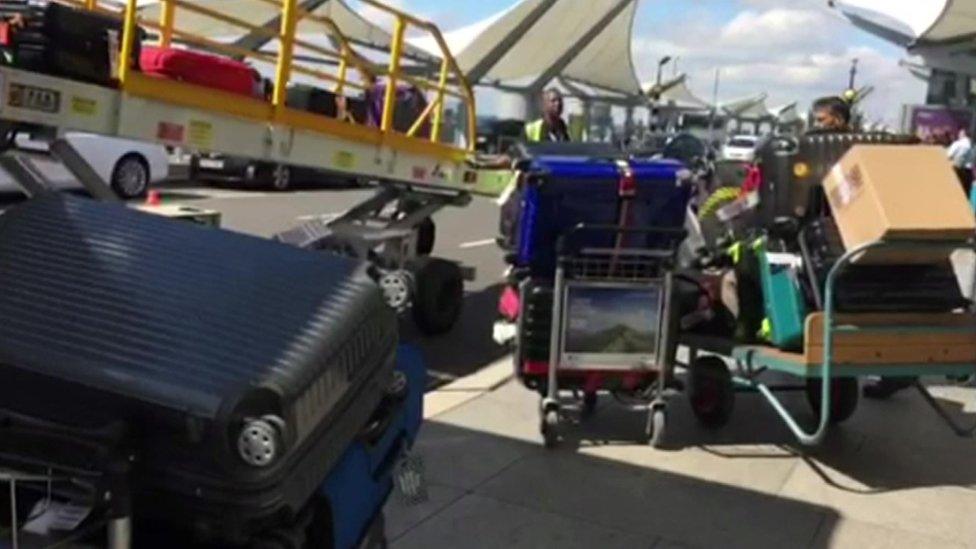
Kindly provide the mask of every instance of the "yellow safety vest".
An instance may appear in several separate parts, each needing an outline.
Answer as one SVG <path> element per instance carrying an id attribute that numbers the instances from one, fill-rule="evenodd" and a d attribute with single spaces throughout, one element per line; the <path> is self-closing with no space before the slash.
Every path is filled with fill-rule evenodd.
<path id="1" fill-rule="evenodd" d="M 530 123 L 525 126 L 525 135 L 528 142 L 542 142 L 544 138 L 543 133 L 545 124 L 543 119 L 539 119 Z"/>

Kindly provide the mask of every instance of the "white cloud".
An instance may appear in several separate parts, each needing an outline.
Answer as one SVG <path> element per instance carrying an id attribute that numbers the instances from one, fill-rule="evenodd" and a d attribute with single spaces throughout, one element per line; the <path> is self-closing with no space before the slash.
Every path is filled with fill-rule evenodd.
<path id="1" fill-rule="evenodd" d="M 846 87 L 851 60 L 858 58 L 858 85 L 870 84 L 876 87 L 875 93 L 862 105 L 869 117 L 897 125 L 901 104 L 918 102 L 924 97 L 924 85 L 897 64 L 903 52 L 869 37 L 834 15 L 820 1 L 796 0 L 792 2 L 757 0 L 743 0 L 749 7 L 720 22 L 698 15 L 683 22 L 653 29 L 654 35 L 638 33 L 634 45 L 634 55 L 642 81 L 654 78 L 657 60 L 665 55 L 680 56 L 680 70 L 688 74 L 692 90 L 710 101 L 716 67 L 720 70 L 720 101 L 764 93 L 768 94 L 767 105 L 774 106 L 799 101 L 802 110 L 816 97 L 840 93 Z"/>

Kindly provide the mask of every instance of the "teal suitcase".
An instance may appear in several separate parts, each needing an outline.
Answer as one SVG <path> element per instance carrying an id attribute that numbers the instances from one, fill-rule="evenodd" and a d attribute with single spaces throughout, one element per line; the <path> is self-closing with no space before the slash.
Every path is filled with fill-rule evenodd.
<path id="1" fill-rule="evenodd" d="M 763 238 L 756 242 L 755 248 L 759 261 L 760 275 L 765 311 L 769 328 L 769 338 L 778 349 L 789 351 L 801 350 L 803 345 L 804 325 L 807 312 L 804 298 L 797 277 L 800 265 L 800 257 L 795 254 L 769 252 L 767 239 Z"/>

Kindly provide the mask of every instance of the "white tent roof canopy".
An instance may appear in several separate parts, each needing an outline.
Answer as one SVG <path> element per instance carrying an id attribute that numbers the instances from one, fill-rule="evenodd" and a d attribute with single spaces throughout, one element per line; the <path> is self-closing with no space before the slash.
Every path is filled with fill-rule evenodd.
<path id="1" fill-rule="evenodd" d="M 631 51 L 632 27 L 637 5 L 637 0 L 521 0 L 507 9 L 478 23 L 448 34 L 447 41 L 454 51 L 461 69 L 467 73 L 480 66 L 491 65 L 481 79 L 490 82 L 534 81 L 546 76 L 566 76 L 576 81 L 635 95 L 640 91 L 633 66 Z M 507 37 L 514 38 L 504 51 L 499 51 L 499 44 Z M 415 43 L 429 47 L 429 41 Z"/>
<path id="2" fill-rule="evenodd" d="M 719 108 L 729 116 L 745 119 L 760 119 L 770 117 L 770 112 L 765 104 L 766 94 L 758 95 L 722 103 Z"/>
<path id="3" fill-rule="evenodd" d="M 875 34 L 898 43 L 904 43 L 896 38 L 899 34 L 907 39 L 909 43 L 918 45 L 950 42 L 973 37 L 976 33 L 976 0 L 920 0 L 904 1 L 882 0 L 830 0 L 830 5 L 838 10 L 855 24 Z"/>
<path id="4" fill-rule="evenodd" d="M 658 105 L 667 107 L 672 109 L 687 110 L 707 110 L 711 108 L 710 104 L 695 95 L 688 86 L 686 75 L 682 75 L 677 78 L 669 81 L 663 82 L 661 86 L 662 91 L 657 101 Z M 649 93 L 653 91 L 658 85 L 654 82 L 645 82 L 641 87 Z"/>
<path id="5" fill-rule="evenodd" d="M 298 4 L 304 8 L 313 7 L 310 13 L 330 18 L 353 43 L 381 50 L 389 50 L 393 37 L 380 26 L 368 21 L 348 5 L 345 0 L 299 0 Z M 190 0 L 194 4 L 217 11 L 256 26 L 268 26 L 276 30 L 279 19 L 279 9 L 258 0 Z M 236 42 L 246 37 L 250 31 L 239 26 L 219 21 L 207 16 L 177 7 L 176 29 L 225 42 Z M 317 36 L 325 37 L 328 33 L 326 28 L 318 22 L 306 20 L 299 22 L 298 33 L 307 39 Z M 407 43 L 405 54 L 415 59 L 428 62 L 438 62 L 439 57 Z M 159 0 L 143 0 L 140 15 L 158 21 L 160 10 Z"/>

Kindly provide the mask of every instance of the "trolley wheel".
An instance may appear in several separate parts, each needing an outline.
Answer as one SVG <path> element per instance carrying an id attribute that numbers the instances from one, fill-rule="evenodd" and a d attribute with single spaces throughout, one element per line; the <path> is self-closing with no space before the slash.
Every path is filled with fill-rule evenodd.
<path id="1" fill-rule="evenodd" d="M 289 190 L 291 188 L 293 181 L 293 176 L 292 169 L 288 166 L 279 164 L 274 167 L 271 179 L 271 186 L 273 190 L 281 192 Z"/>
<path id="2" fill-rule="evenodd" d="M 427 258 L 415 272 L 415 290 L 412 309 L 415 322 L 422 332 L 428 335 L 439 335 L 448 332 L 459 319 L 463 303 L 463 276 L 460 269 L 455 263 L 440 258 Z"/>
<path id="3" fill-rule="evenodd" d="M 559 417 L 558 410 L 550 409 L 543 414 L 541 425 L 541 433 L 543 437 L 545 447 L 550 449 L 555 448 L 558 443 Z"/>
<path id="4" fill-rule="evenodd" d="M 849 377 L 840 377 L 831 379 L 831 401 L 829 423 L 838 424 L 850 418 L 857 408 L 860 390 L 857 378 Z M 806 385 L 806 396 L 814 414 L 819 421 L 822 398 L 822 382 L 820 378 L 808 378 Z"/>
<path id="5" fill-rule="evenodd" d="M 434 248 L 436 236 L 436 226 L 432 219 L 428 217 L 421 222 L 417 227 L 416 244 L 416 252 L 418 256 L 427 256 L 431 254 Z"/>
<path id="6" fill-rule="evenodd" d="M 657 407 L 650 411 L 648 415 L 647 422 L 645 429 L 645 433 L 651 446 L 655 448 L 660 448 L 663 446 L 666 432 L 667 415 L 664 407 Z"/>
<path id="7" fill-rule="evenodd" d="M 582 401 L 582 405 L 581 414 L 583 418 L 587 418 L 591 417 L 595 414 L 598 401 L 598 396 L 596 392 L 585 392 Z"/>
<path id="8" fill-rule="evenodd" d="M 735 393 L 729 369 L 723 360 L 714 356 L 704 356 L 696 359 L 691 365 L 689 373 L 689 385 L 688 392 L 691 408 L 698 421 L 704 426 L 710 428 L 718 428 L 724 425 L 729 421 L 734 407 Z"/>

